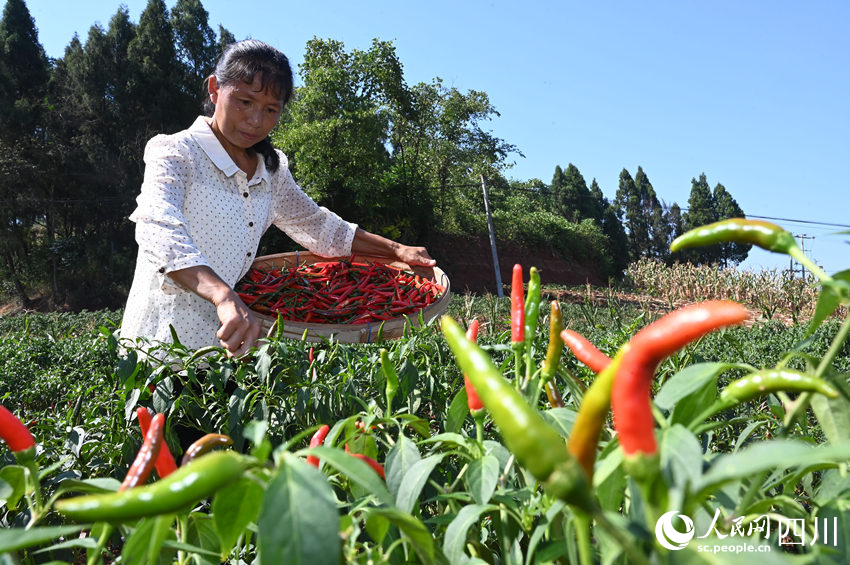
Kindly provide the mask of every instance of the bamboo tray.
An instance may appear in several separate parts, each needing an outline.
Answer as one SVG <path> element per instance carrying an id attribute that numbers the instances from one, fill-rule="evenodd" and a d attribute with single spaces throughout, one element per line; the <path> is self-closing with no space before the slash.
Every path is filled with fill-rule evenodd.
<path id="1" fill-rule="evenodd" d="M 426 323 L 445 312 L 450 300 L 450 282 L 448 277 L 439 267 L 427 268 L 418 267 L 414 269 L 405 263 L 384 258 L 357 255 L 352 259 L 357 262 L 370 262 L 381 263 L 429 278 L 443 286 L 445 290 L 436 302 L 413 314 L 390 319 L 381 323 L 349 324 L 324 324 L 282 320 L 283 326 L 281 332 L 283 337 L 300 340 L 306 335 L 306 341 L 316 342 L 330 339 L 344 343 L 368 343 L 377 342 L 379 338 L 383 340 L 397 339 L 403 336 L 408 325 L 418 326 L 420 312 Z M 339 260 L 348 258 L 327 258 L 305 251 L 297 251 L 257 257 L 251 266 L 266 270 L 290 268 L 318 262 Z M 254 312 L 267 336 L 275 335 L 278 330 L 276 317 L 260 313 Z"/>

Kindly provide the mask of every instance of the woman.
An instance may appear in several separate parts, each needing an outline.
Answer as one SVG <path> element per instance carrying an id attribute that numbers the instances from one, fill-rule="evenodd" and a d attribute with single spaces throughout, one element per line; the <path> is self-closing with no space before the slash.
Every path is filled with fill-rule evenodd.
<path id="1" fill-rule="evenodd" d="M 137 208 L 129 218 L 136 223 L 139 257 L 121 328 L 122 337 L 133 339 L 143 336 L 155 341 L 171 341 L 171 325 L 182 343 L 191 349 L 220 343 L 231 355 L 240 356 L 256 344 L 261 332 L 258 321 L 232 288 L 251 266 L 262 234 L 273 224 L 309 250 L 323 256 L 369 255 L 394 258 L 412 265 L 435 266 L 425 248 L 403 245 L 366 231 L 314 203 L 294 182 L 285 155 L 272 147 L 269 137 L 293 91 L 292 70 L 286 57 L 274 47 L 253 39 L 228 45 L 208 81 L 208 117 L 199 116 L 190 128 L 172 135 L 159 135 L 148 141 L 144 157 L 146 168 Z"/>

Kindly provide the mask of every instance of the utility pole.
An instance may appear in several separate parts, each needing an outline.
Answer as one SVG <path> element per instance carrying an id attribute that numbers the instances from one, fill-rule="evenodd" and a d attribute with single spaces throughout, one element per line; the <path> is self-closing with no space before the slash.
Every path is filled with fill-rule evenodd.
<path id="1" fill-rule="evenodd" d="M 490 209 L 488 192 L 485 180 L 483 174 L 481 176 L 481 183 L 483 192 L 485 208 L 488 224 L 489 235 L 492 255 L 494 267 L 497 290 L 497 295 L 500 299 L 504 297 L 500 272 L 500 268 L 499 263 L 496 246 L 496 241 L 491 212 Z"/>
<path id="2" fill-rule="evenodd" d="M 805 255 L 805 239 L 813 240 L 816 238 L 813 236 L 809 236 L 806 234 L 798 234 L 794 236 L 800 240 L 800 249 Z M 792 257 L 790 260 L 790 269 L 792 276 L 796 273 L 796 269 L 794 266 L 794 261 Z M 806 271 L 805 267 L 801 263 L 800 268 L 800 272 L 801 278 L 806 279 Z"/>

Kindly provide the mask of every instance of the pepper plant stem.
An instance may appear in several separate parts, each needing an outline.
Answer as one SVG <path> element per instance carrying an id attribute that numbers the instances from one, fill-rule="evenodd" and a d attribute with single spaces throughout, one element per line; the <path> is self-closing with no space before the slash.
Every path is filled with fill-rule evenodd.
<path id="1" fill-rule="evenodd" d="M 110 537 L 114 530 L 114 526 L 109 523 L 104 523 L 104 526 L 98 541 L 97 545 L 91 554 L 87 561 L 87 565 L 95 565 L 103 562 L 103 553 Z"/>
<path id="2" fill-rule="evenodd" d="M 580 565 L 594 565 L 593 550 L 591 539 L 591 527 L 592 521 L 590 516 L 585 512 L 581 510 L 575 510 L 574 521 L 576 531 Z"/>
<path id="3" fill-rule="evenodd" d="M 822 282 L 830 281 L 833 279 L 828 275 L 808 257 L 803 252 L 799 247 L 794 246 L 787 251 L 787 254 L 794 258 L 817 277 Z"/>
<path id="4" fill-rule="evenodd" d="M 843 347 L 850 333 L 850 317 L 845 319 L 834 338 L 827 352 L 822 358 L 815 372 L 814 376 L 822 378 L 826 371 Z M 806 392 L 799 395 L 792 410 L 787 414 L 783 423 L 785 428 L 798 418 L 800 414 L 806 410 L 814 393 L 810 392 Z"/>

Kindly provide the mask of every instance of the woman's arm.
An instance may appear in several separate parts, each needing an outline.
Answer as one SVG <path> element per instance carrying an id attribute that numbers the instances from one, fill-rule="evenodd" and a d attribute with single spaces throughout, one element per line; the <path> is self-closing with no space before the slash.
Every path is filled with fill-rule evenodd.
<path id="1" fill-rule="evenodd" d="M 218 316 L 222 324 L 216 335 L 223 347 L 233 356 L 241 356 L 256 344 L 261 332 L 259 322 L 233 289 L 231 288 L 208 266 L 196 266 L 169 272 L 168 276 L 176 282 L 216 306 Z"/>
<path id="2" fill-rule="evenodd" d="M 404 245 L 357 227 L 351 247 L 352 254 L 358 254 L 379 257 L 395 258 L 411 266 L 419 266 L 432 267 L 436 265 L 436 261 L 430 256 L 424 247 L 416 247 Z"/>

